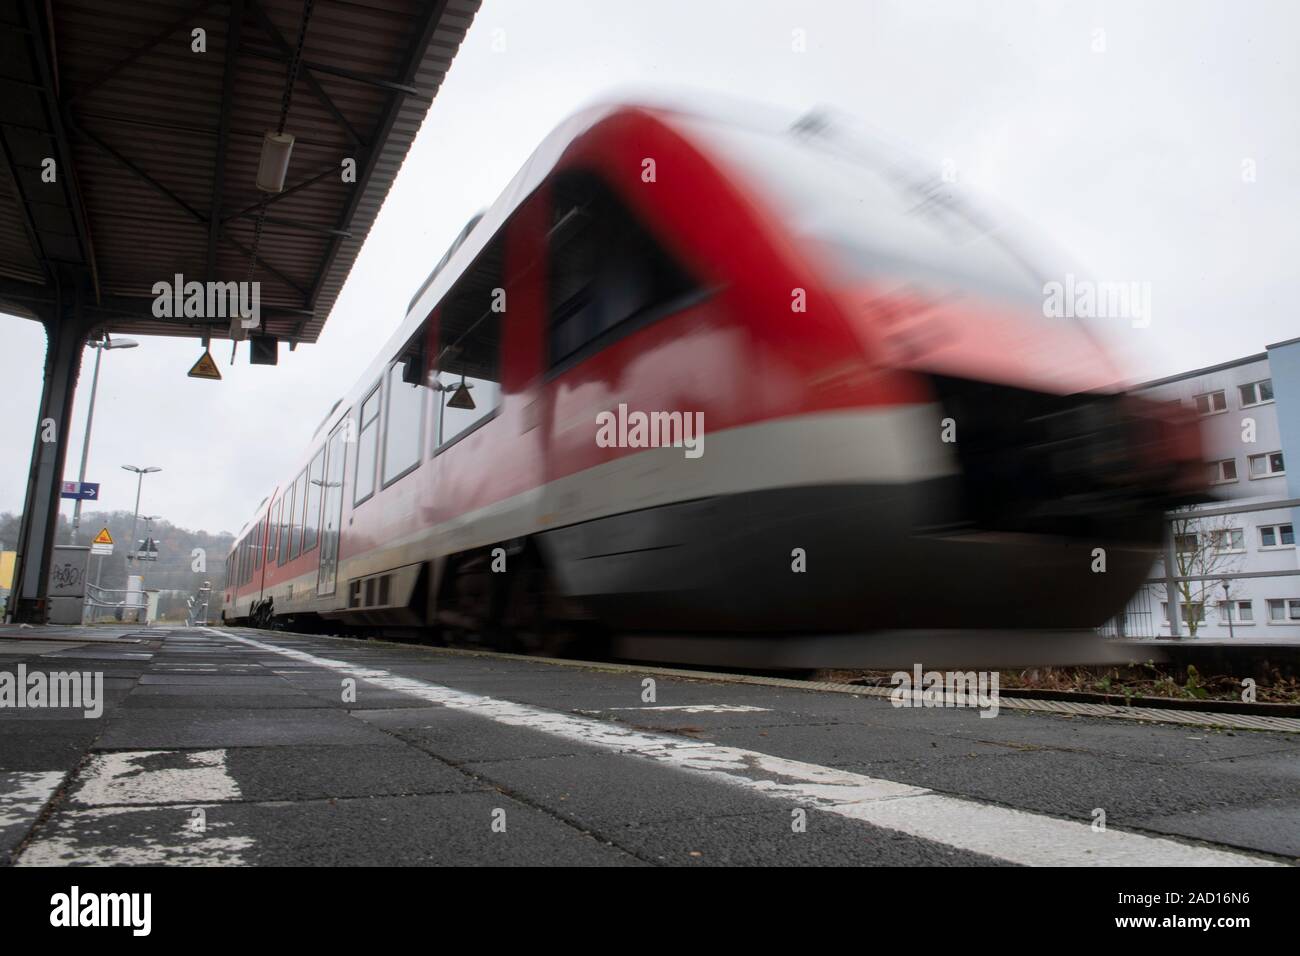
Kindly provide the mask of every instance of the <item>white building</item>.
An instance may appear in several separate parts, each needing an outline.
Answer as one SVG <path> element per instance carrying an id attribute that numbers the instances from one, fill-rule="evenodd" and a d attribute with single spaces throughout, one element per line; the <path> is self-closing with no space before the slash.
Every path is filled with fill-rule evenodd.
<path id="1" fill-rule="evenodd" d="M 1257 504 L 1299 497 L 1300 482 L 1285 471 L 1289 459 L 1300 473 L 1300 343 L 1300 339 L 1271 346 L 1264 353 L 1148 383 L 1135 390 L 1138 394 L 1195 408 L 1201 419 L 1203 448 L 1216 501 L 1175 513 L 1176 570 L 1187 575 L 1213 575 L 1215 580 L 1189 583 L 1191 600 L 1177 587 L 1181 637 L 1285 640 L 1300 643 L 1300 576 L 1217 578 L 1227 574 L 1298 570 L 1295 508 L 1284 507 L 1211 517 L 1196 516 L 1237 502 Z M 1130 603 L 1124 624 L 1129 636 L 1170 636 L 1170 629 L 1164 584 L 1151 584 Z M 1152 578 L 1164 576 L 1163 560 L 1152 571 Z"/>

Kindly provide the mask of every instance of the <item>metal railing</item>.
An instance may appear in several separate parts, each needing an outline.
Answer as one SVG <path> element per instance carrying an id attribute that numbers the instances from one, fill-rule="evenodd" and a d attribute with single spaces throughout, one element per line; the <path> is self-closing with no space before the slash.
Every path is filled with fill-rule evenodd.
<path id="1" fill-rule="evenodd" d="M 83 617 L 84 623 L 93 624 L 98 620 L 101 611 L 113 611 L 117 620 L 128 621 L 128 612 L 135 612 L 131 623 L 149 625 L 148 610 L 148 596 L 143 590 L 137 591 L 103 588 L 98 585 L 87 582 Z M 119 601 L 113 600 L 108 596 L 116 594 L 128 596 Z M 129 600 L 131 596 L 138 597 L 139 603 Z"/>
<path id="2" fill-rule="evenodd" d="M 206 626 L 208 622 L 207 618 L 211 589 L 210 582 L 204 582 L 193 597 L 187 599 L 188 612 L 187 617 L 187 626 L 191 627 L 198 626 Z"/>
<path id="3" fill-rule="evenodd" d="M 1132 598 L 1126 608 L 1097 630 L 1105 637 L 1160 637 L 1160 629 L 1167 623 L 1170 638 L 1181 638 L 1187 599 L 1177 585 L 1195 582 L 1225 582 L 1262 578 L 1283 578 L 1300 576 L 1300 568 L 1247 571 L 1219 570 L 1201 574 L 1173 574 L 1178 566 L 1174 525 L 1186 521 L 1185 532 L 1200 534 L 1203 530 L 1194 526 L 1200 521 L 1266 511 L 1300 508 L 1300 497 L 1262 501 L 1245 499 L 1239 504 L 1221 503 L 1219 507 L 1166 513 L 1162 574 L 1148 578 L 1142 590 Z M 1151 585 L 1163 586 L 1165 592 L 1164 611 L 1152 612 Z M 1232 628 L 1234 609 L 1230 608 L 1225 626 Z M 1191 601 L 1202 614 L 1207 601 Z M 1236 600 L 1229 595 L 1225 601 Z M 1218 529 L 1205 529 L 1212 533 Z"/>

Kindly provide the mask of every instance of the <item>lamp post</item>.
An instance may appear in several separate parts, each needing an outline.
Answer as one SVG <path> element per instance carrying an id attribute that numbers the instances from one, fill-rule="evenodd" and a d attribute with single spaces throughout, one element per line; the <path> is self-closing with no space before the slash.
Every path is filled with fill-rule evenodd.
<path id="1" fill-rule="evenodd" d="M 140 343 L 128 338 L 120 338 L 115 341 L 105 335 L 102 340 L 89 342 L 88 346 L 96 350 L 96 354 L 81 458 L 78 483 L 84 484 L 86 476 L 88 454 L 102 353 L 110 349 L 125 349 L 137 347 Z M 71 544 L 77 543 L 82 505 L 82 498 L 77 498 L 74 508 L 71 536 Z"/>
<path id="2" fill-rule="evenodd" d="M 1225 604 L 1227 611 L 1230 636 L 1230 640 L 1235 640 L 1235 635 L 1233 620 L 1233 614 L 1234 610 L 1233 603 L 1230 599 L 1230 583 L 1228 579 L 1223 579 L 1221 582 L 1224 592 L 1225 598 Z"/>
<path id="3" fill-rule="evenodd" d="M 121 468 L 138 474 L 137 494 L 130 541 L 131 550 L 127 554 L 128 560 L 135 554 L 136 528 L 139 515 L 139 508 L 143 476 L 148 473 L 161 472 L 161 467 L 149 466 L 142 469 L 132 465 L 122 465 Z"/>

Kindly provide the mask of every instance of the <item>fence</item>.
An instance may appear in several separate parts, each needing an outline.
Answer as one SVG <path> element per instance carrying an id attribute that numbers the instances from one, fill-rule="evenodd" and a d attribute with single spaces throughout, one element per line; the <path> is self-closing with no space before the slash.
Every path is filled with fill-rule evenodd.
<path id="1" fill-rule="evenodd" d="M 1124 609 L 1097 629 L 1102 636 L 1117 638 L 1159 638 L 1167 621 L 1170 638 L 1181 638 L 1185 629 L 1198 637 L 1202 626 L 1208 623 L 1227 628 L 1230 637 L 1242 636 L 1236 632 L 1260 625 L 1288 623 L 1300 626 L 1300 591 L 1294 599 L 1289 595 L 1266 599 L 1263 618 L 1255 620 L 1253 598 L 1246 600 L 1231 593 L 1231 582 L 1268 578 L 1286 579 L 1300 576 L 1300 568 L 1247 571 L 1215 570 L 1202 574 L 1176 574 L 1175 525 L 1185 521 L 1184 532 L 1201 534 L 1195 523 L 1210 519 L 1300 507 L 1300 497 L 1222 506 L 1210 509 L 1175 512 L 1166 515 L 1163 574 L 1150 578 Z M 1219 608 L 1220 621 L 1206 622 L 1206 614 L 1212 589 L 1201 587 L 1199 600 L 1189 601 L 1180 584 L 1209 583 L 1223 584 L 1225 592 L 1222 602 L 1214 594 L 1214 605 Z M 1278 601 L 1285 619 L 1273 620 Z M 1249 605 L 1249 619 L 1241 618 L 1243 602 Z M 1163 588 L 1163 594 L 1153 594 L 1153 588 Z M 1294 522 L 1288 521 L 1291 526 L 1294 542 Z"/>

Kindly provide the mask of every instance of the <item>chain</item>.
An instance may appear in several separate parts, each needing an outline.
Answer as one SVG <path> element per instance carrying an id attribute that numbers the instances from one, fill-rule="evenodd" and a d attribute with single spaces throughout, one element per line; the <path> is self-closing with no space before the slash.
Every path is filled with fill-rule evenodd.
<path id="1" fill-rule="evenodd" d="M 281 108 L 277 132 L 282 134 L 286 126 L 294 89 L 300 69 L 304 45 L 309 21 L 313 12 L 314 0 L 304 0 L 304 3 L 296 47 L 289 65 L 288 73 L 282 97 Z M 263 231 L 266 212 L 267 199 L 264 193 L 259 203 L 257 219 L 255 223 L 253 244 L 250 252 L 247 283 L 251 285 L 254 278 L 258 252 Z"/>
<path id="2" fill-rule="evenodd" d="M 281 115 L 277 132 L 283 133 L 286 123 L 293 92 L 300 66 L 308 24 L 313 10 L 314 0 L 304 0 L 304 4 L 297 44 L 289 69 L 288 77 L 282 98 Z"/>

